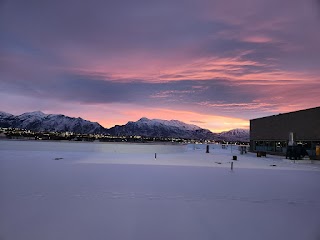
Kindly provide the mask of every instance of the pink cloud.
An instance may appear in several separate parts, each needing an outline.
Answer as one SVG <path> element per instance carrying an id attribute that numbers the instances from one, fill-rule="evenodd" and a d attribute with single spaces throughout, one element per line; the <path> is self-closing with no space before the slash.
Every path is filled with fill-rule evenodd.
<path id="1" fill-rule="evenodd" d="M 249 37 L 245 37 L 241 39 L 242 41 L 254 43 L 268 43 L 273 41 L 273 39 L 269 37 L 263 36 L 247 36 Z"/>

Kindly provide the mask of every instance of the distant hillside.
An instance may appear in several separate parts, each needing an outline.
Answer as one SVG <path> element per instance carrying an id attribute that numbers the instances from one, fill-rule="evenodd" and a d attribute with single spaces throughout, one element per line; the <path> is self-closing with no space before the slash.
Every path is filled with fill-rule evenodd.
<path id="1" fill-rule="evenodd" d="M 249 130 L 247 129 L 233 129 L 233 130 L 222 132 L 218 134 L 217 135 L 217 140 L 234 141 L 238 141 L 249 142 L 249 138 L 250 138 L 249 134 Z"/>
<path id="2" fill-rule="evenodd" d="M 148 137 L 169 137 L 191 139 L 209 139 L 213 140 L 215 138 L 215 134 L 210 131 L 206 129 L 203 129 L 195 125 L 187 124 L 177 120 L 169 120 L 171 121 L 166 120 L 154 119 L 142 118 L 135 122 L 130 121 L 126 124 L 121 126 L 117 125 L 109 129 L 108 132 L 112 135 L 119 136 L 123 136 L 138 135 Z"/>
<path id="3" fill-rule="evenodd" d="M 81 118 L 76 118 L 70 117 L 60 114 L 46 114 L 39 111 L 21 114 L 16 116 L 5 112 L 0 112 L 0 127 L 8 127 L 32 130 L 33 131 L 45 131 L 68 132 L 87 134 L 101 133 L 102 134 L 109 134 L 115 136 L 139 136 L 150 137 L 175 138 L 213 140 L 238 141 L 249 141 L 249 130 L 241 129 L 236 129 L 220 133 L 213 133 L 207 129 L 204 129 L 192 124 L 187 124 L 177 120 L 166 120 L 142 118 L 135 122 L 131 121 L 124 125 L 117 125 L 109 129 L 104 128 L 98 123 L 85 120 Z"/>
<path id="4" fill-rule="evenodd" d="M 97 123 L 88 121 L 81 118 L 74 118 L 59 114 L 44 114 L 43 112 L 37 111 L 35 112 L 23 113 L 23 114 L 16 116 L 4 112 L 0 112 L 0 127 L 10 127 L 17 128 L 26 129 L 34 131 L 48 131 L 67 132 L 84 133 L 88 134 L 97 133 L 105 133 L 107 130 Z"/>

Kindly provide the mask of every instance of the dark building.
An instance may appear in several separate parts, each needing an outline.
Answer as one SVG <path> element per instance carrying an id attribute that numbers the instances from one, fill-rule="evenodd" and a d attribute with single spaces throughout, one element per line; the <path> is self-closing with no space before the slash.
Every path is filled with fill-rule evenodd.
<path id="1" fill-rule="evenodd" d="M 273 154 L 285 155 L 287 151 L 289 143 L 289 134 L 293 133 L 295 145 L 302 145 L 304 149 L 306 149 L 309 156 L 316 156 L 320 150 L 320 107 L 308 109 L 276 115 L 255 119 L 250 120 L 250 147 L 252 152 L 262 151 Z"/>

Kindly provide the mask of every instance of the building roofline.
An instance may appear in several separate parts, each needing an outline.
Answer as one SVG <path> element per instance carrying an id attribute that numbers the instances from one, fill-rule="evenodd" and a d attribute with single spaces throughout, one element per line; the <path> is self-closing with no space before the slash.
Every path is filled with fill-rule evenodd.
<path id="1" fill-rule="evenodd" d="M 311 110 L 318 109 L 320 110 L 320 106 L 316 107 L 305 109 L 294 111 L 285 113 L 281 113 L 273 115 L 261 117 L 260 118 L 250 119 L 250 121 L 255 120 L 266 118 L 278 116 L 283 115 L 295 113 L 300 112 L 307 111 Z"/>

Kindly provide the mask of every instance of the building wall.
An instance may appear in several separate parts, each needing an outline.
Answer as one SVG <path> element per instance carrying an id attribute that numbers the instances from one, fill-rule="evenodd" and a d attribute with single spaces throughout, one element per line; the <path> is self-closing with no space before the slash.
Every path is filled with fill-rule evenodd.
<path id="1" fill-rule="evenodd" d="M 309 109 L 266 117 L 250 120 L 250 143 L 251 151 L 264 151 L 282 154 L 286 152 L 289 133 L 293 131 L 296 140 L 302 142 L 311 152 L 315 151 L 315 146 L 320 144 L 320 106 L 315 108 Z"/>
<path id="2" fill-rule="evenodd" d="M 289 134 L 290 132 L 294 132 L 296 139 L 303 140 L 320 140 L 320 107 L 288 113 L 256 119 L 250 120 L 250 139 L 253 140 L 257 139 L 260 140 L 288 140 Z"/>

